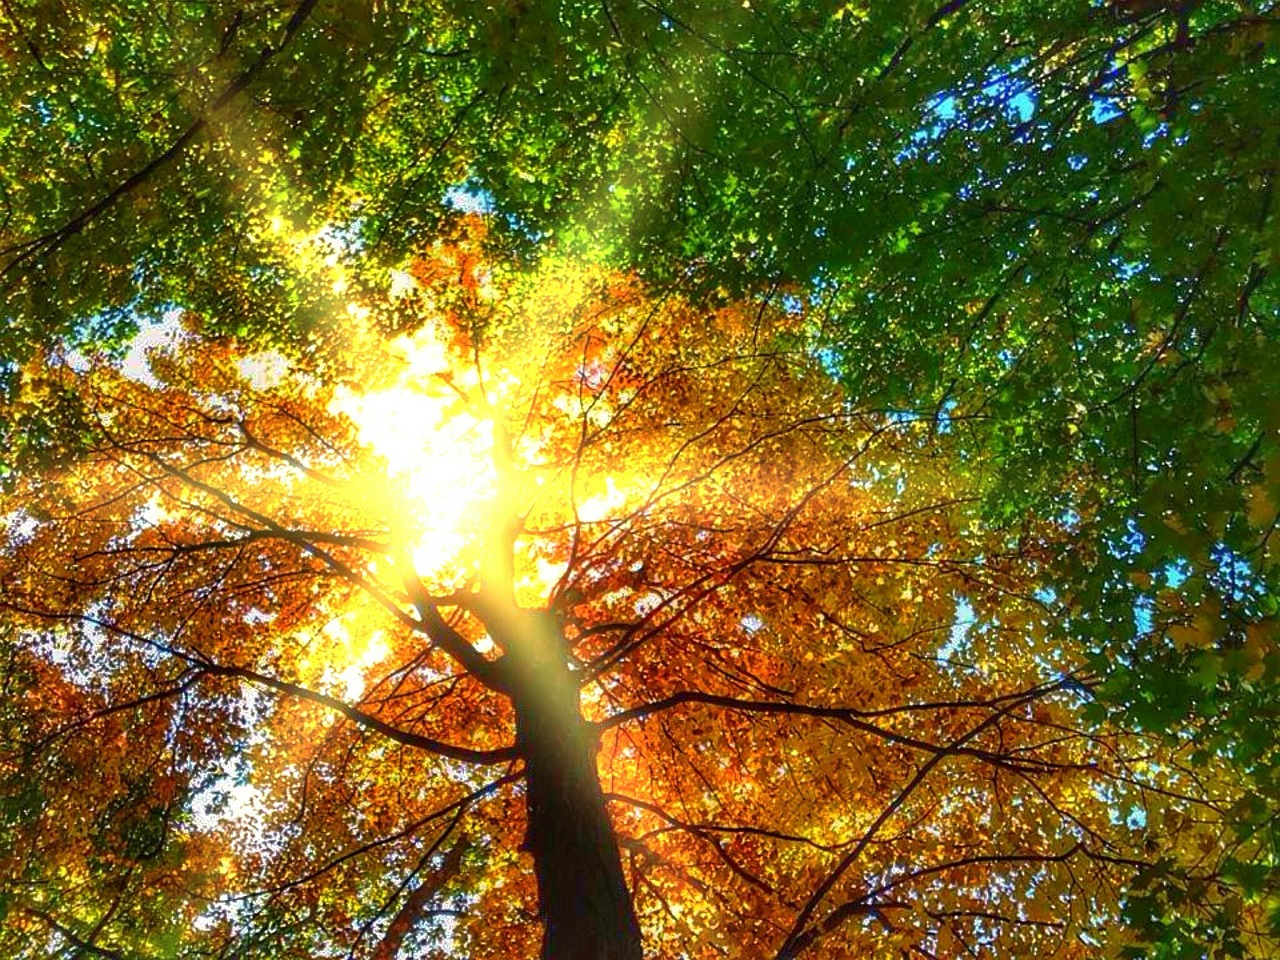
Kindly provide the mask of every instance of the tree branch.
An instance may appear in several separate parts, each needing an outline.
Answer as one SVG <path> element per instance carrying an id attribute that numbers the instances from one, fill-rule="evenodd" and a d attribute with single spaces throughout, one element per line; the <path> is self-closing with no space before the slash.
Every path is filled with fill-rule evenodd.
<path id="1" fill-rule="evenodd" d="M 512 747 L 478 750 L 453 745 L 422 735 L 401 730 L 332 696 L 242 667 L 217 664 L 192 656 L 191 661 L 209 674 L 242 679 L 294 697 L 323 706 L 340 714 L 357 725 L 370 729 L 395 742 L 463 762 L 487 765 L 509 762 L 517 757 L 516 749 Z"/>
<path id="2" fill-rule="evenodd" d="M 838 881 L 858 859 L 877 833 L 904 804 L 913 792 L 946 757 L 958 754 L 963 745 L 991 726 L 1021 703 L 1035 700 L 1060 687 L 1060 682 L 1038 688 L 984 719 L 927 760 L 910 780 L 884 808 L 855 846 L 818 885 L 800 910 L 782 945 L 775 956 L 775 960 L 792 960 L 814 940 L 817 927 L 809 924 L 810 918 Z"/>
<path id="3" fill-rule="evenodd" d="M 470 848 L 470 842 L 464 837 L 451 848 L 444 858 L 442 863 L 409 894 L 401 908 L 389 924 L 387 931 L 373 951 L 371 960 L 394 960 L 405 937 L 422 915 L 427 901 L 436 894 L 459 872 L 463 858 Z"/>
<path id="4" fill-rule="evenodd" d="M 963 708 L 977 708 L 1003 712 L 1002 703 L 1012 700 L 1020 701 L 1058 687 L 1058 683 L 984 701 L 960 701 L 912 704 L 878 710 L 865 711 L 847 707 L 830 707 L 781 701 L 749 700 L 695 691 L 683 691 L 653 703 L 623 711 L 595 724 L 600 731 L 689 703 L 701 704 L 754 714 L 801 716 L 835 720 L 886 741 L 936 755 L 967 755 L 994 765 L 1024 773 L 1031 770 L 1091 769 L 1091 765 L 1072 765 L 1040 760 L 1034 757 L 1013 757 L 1006 754 L 953 744 L 941 745 L 897 732 L 870 722 L 866 718 L 887 716 L 900 713 Z"/>
<path id="5" fill-rule="evenodd" d="M 519 757 L 514 747 L 477 750 L 453 745 L 422 735 L 402 730 L 335 697 L 243 667 L 221 664 L 207 658 L 137 634 L 107 620 L 87 614 L 43 610 L 3 601 L 0 608 L 50 620 L 86 623 L 178 659 L 206 674 L 241 679 L 333 710 L 359 726 L 372 730 L 395 742 L 463 762 L 488 765 L 508 762 Z"/>
<path id="6" fill-rule="evenodd" d="M 796 939 L 787 957 L 793 957 L 810 947 L 821 937 L 829 934 L 850 918 L 876 912 L 882 907 L 890 905 L 876 900 L 884 893 L 915 880 L 954 869 L 987 864 L 1035 864 L 1064 863 L 1082 852 L 1089 854 L 1079 842 L 1057 854 L 1020 854 L 972 856 L 916 870 L 875 887 L 862 896 L 842 903 Z M 990 913 L 975 914 L 987 919 L 1036 925 L 1053 926 L 1059 925 L 1036 920 L 1006 918 Z"/>
<path id="7" fill-rule="evenodd" d="M 19 908 L 28 915 L 38 918 L 69 943 L 78 951 L 92 954 L 105 960 L 125 960 L 124 955 L 114 950 L 102 947 L 95 943 L 80 936 L 47 912 L 29 904 L 24 904 Z"/>
<path id="8" fill-rule="evenodd" d="M 1013 700 L 1021 700 L 1036 692 L 1060 688 L 1061 681 L 999 696 L 986 700 L 962 700 L 923 702 L 869 710 L 846 707 L 827 707 L 789 702 L 748 700 L 699 691 L 680 691 L 665 698 L 622 711 L 595 723 L 601 731 L 688 703 L 699 703 L 746 711 L 794 714 L 840 719 L 848 718 L 867 719 L 885 717 L 903 713 L 948 709 L 986 708 L 997 709 L 997 705 Z"/>
<path id="9" fill-rule="evenodd" d="M 278 44 L 265 46 L 250 66 L 232 80 L 198 117 L 179 135 L 169 147 L 119 184 L 91 206 L 78 214 L 61 226 L 34 239 L 11 245 L 0 251 L 0 256 L 13 256 L 0 270 L 0 278 L 5 277 L 25 262 L 42 257 L 60 248 L 66 241 L 80 232 L 119 201 L 142 185 L 158 170 L 172 162 L 209 126 L 212 116 L 220 112 L 261 73 L 268 63 L 288 46 L 312 12 L 319 0 L 301 0 L 287 24 Z"/>
<path id="10" fill-rule="evenodd" d="M 512 688 L 509 672 L 501 660 L 491 661 L 478 652 L 472 644 L 444 620 L 439 611 L 437 601 L 428 594 L 407 556 L 402 551 L 396 562 L 400 567 L 404 588 L 419 616 L 421 625 L 432 640 L 470 674 L 490 689 L 509 695 Z"/>

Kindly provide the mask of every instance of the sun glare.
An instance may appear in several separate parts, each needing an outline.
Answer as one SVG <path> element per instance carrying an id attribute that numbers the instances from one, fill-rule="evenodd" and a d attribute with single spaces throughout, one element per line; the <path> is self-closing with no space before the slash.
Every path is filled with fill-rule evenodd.
<path id="1" fill-rule="evenodd" d="M 380 475 L 371 476 L 360 493 L 369 508 L 390 517 L 395 535 L 408 551 L 420 576 L 453 581 L 477 561 L 473 555 L 498 487 L 492 458 L 493 424 L 476 416 L 455 387 L 448 353 L 436 330 L 426 327 L 413 337 L 400 337 L 387 346 L 398 373 L 388 385 L 362 391 L 341 386 L 335 393 L 329 409 L 348 417 L 357 427 L 359 440 L 381 461 Z"/>
<path id="2" fill-rule="evenodd" d="M 568 523 L 598 526 L 635 508 L 652 490 L 641 476 L 601 469 L 589 459 L 570 471 L 558 457 L 557 422 L 570 428 L 564 436 L 577 436 L 583 419 L 597 427 L 613 413 L 607 403 L 588 403 L 573 385 L 525 382 L 527 371 L 508 354 L 486 370 L 449 347 L 446 328 L 433 324 L 378 347 L 387 364 L 369 375 L 365 386 L 342 385 L 333 394 L 329 410 L 350 419 L 369 458 L 359 494 L 362 508 L 384 520 L 431 592 L 447 592 L 473 583 L 480 572 L 486 530 L 493 521 L 505 522 L 533 510 L 540 530 L 554 529 Z M 543 604 L 567 570 L 553 545 L 525 540 L 517 542 L 513 586 L 521 604 Z M 511 430 L 514 477 L 499 479 L 495 456 L 495 421 Z M 529 357 L 529 365 L 545 364 L 545 357 Z M 536 377 L 547 376 L 540 365 Z"/>
<path id="3" fill-rule="evenodd" d="M 386 659 L 391 653 L 384 631 L 378 627 L 380 611 L 366 602 L 354 606 L 333 618 L 317 633 L 299 633 L 297 639 L 304 653 L 298 664 L 300 673 L 319 688 L 352 702 L 358 702 L 366 690 L 366 673 Z"/>

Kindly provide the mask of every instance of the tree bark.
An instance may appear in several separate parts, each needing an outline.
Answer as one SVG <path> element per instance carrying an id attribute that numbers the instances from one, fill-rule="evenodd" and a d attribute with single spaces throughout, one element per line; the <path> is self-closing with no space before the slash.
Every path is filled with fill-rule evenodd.
<path id="1" fill-rule="evenodd" d="M 622 869 L 616 839 L 604 801 L 596 766 L 596 736 L 581 716 L 577 681 L 568 666 L 567 651 L 557 625 L 548 614 L 531 614 L 521 625 L 521 636 L 510 645 L 517 677 L 515 699 L 518 750 L 526 765 L 527 832 L 524 845 L 533 856 L 544 935 L 541 960 L 642 960 L 640 931 Z"/>

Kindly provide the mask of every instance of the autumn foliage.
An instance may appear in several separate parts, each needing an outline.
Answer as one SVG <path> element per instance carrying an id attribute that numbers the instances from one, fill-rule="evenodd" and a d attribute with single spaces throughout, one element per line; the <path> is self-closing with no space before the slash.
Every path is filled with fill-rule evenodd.
<path id="1" fill-rule="evenodd" d="M 5 679 L 0 766 L 7 833 L 0 861 L 6 956 L 36 958 L 65 948 L 106 957 L 556 957 L 732 957 L 1099 957 L 1124 948 L 1115 920 L 1140 871 L 1160 862 L 1203 878 L 1211 901 L 1218 821 L 1241 797 L 1211 763 L 1190 770 L 1181 744 L 1111 726 L 1087 710 L 1095 677 L 1051 634 L 1043 566 L 1071 542 L 1066 519 L 1030 516 L 997 528 L 976 521 L 981 466 L 950 454 L 947 424 L 854 405 L 809 345 L 805 303 L 791 297 L 707 304 L 646 297 L 631 279 L 561 262 L 531 274 L 498 271 L 465 242 L 432 249 L 385 294 L 359 300 L 306 364 L 242 351 L 188 317 L 174 346 L 152 352 L 147 375 L 107 359 L 45 355 L 26 380 L 24 402 L 72 405 L 84 441 L 15 483 L 2 502 Z"/>

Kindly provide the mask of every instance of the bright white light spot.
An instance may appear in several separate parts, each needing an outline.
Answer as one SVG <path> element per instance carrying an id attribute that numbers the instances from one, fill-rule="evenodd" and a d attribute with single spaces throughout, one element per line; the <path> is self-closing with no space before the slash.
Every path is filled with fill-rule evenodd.
<path id="1" fill-rule="evenodd" d="M 154 352 L 171 350 L 183 336 L 181 321 L 182 311 L 174 309 L 165 313 L 161 321 L 142 328 L 130 342 L 128 350 L 121 364 L 121 370 L 127 377 L 152 386 L 159 385 L 150 368 L 149 357 Z"/>
<path id="2" fill-rule="evenodd" d="M 397 270 L 390 270 L 390 279 L 389 294 L 392 299 L 399 299 L 409 295 L 418 288 L 418 283 L 410 274 Z"/>
<path id="3" fill-rule="evenodd" d="M 605 490 L 599 494 L 584 501 L 578 507 L 578 516 L 581 522 L 594 523 L 604 520 L 612 515 L 625 504 L 626 496 L 624 492 L 619 489 L 612 477 L 605 477 Z"/>
<path id="4" fill-rule="evenodd" d="M 148 527 L 154 527 L 170 519 L 173 515 L 165 508 L 159 495 L 155 494 L 144 504 L 138 509 L 137 518 Z"/>
<path id="5" fill-rule="evenodd" d="M 348 627 L 349 615 L 331 620 L 321 632 L 334 641 L 334 645 L 324 653 L 325 663 L 324 680 L 336 686 L 338 695 L 350 702 L 358 702 L 366 689 L 365 674 L 368 669 L 382 662 L 390 653 L 383 631 L 362 629 L 357 619 L 352 625 L 357 627 L 354 633 Z"/>
<path id="6" fill-rule="evenodd" d="M 273 351 L 268 351 L 248 356 L 237 362 L 237 371 L 257 390 L 269 389 L 279 384 L 289 371 L 289 362 L 281 355 Z"/>

